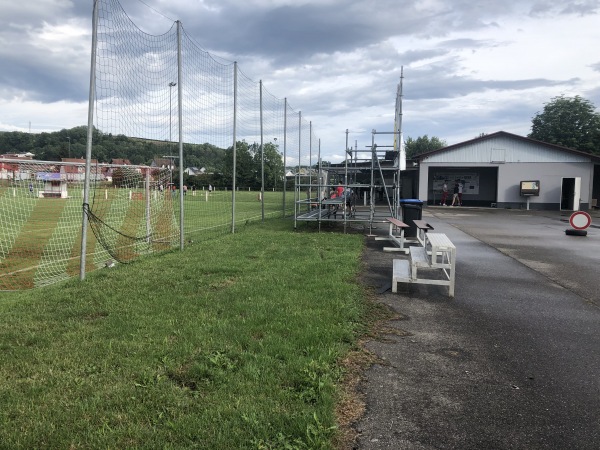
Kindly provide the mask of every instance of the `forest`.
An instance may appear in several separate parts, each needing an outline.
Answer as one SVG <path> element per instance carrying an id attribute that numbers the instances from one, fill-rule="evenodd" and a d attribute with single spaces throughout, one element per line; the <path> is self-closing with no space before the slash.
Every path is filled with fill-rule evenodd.
<path id="1" fill-rule="evenodd" d="M 60 161 L 64 158 L 85 158 L 87 138 L 87 125 L 74 128 L 36 134 L 15 131 L 11 132 L 0 132 L 0 154 L 25 153 L 33 153 L 34 159 L 44 161 Z M 116 159 L 126 159 L 135 165 L 150 165 L 155 158 L 178 154 L 178 144 L 118 135 L 106 134 L 94 128 L 92 136 L 92 158 L 102 163 L 109 163 Z M 185 176 L 185 182 L 191 185 L 231 186 L 233 172 L 232 161 L 233 147 L 223 149 L 207 143 L 201 144 L 193 144 L 183 143 L 184 168 L 192 167 L 205 168 L 205 174 L 194 177 Z M 258 188 L 261 184 L 261 158 L 260 145 L 241 142 L 236 143 L 237 186 L 243 187 Z M 276 145 L 267 142 L 263 149 L 265 189 L 282 187 L 284 167 L 282 157 Z M 178 174 L 174 173 L 174 180 L 178 181 Z"/>

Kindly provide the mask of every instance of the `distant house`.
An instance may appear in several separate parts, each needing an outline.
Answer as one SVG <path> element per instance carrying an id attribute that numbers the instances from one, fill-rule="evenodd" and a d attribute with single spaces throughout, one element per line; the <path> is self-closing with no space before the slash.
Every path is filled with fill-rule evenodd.
<path id="1" fill-rule="evenodd" d="M 115 158 L 114 157 L 111 161 L 111 164 L 116 165 L 132 165 L 129 159 Z"/>
<path id="2" fill-rule="evenodd" d="M 0 158 L 13 159 L 17 159 L 32 160 L 35 155 L 30 152 L 26 152 L 28 153 L 14 153 L 4 154 L 0 155 Z"/>
<path id="3" fill-rule="evenodd" d="M 62 158 L 62 163 L 71 163 L 60 166 L 60 173 L 64 176 L 60 178 L 67 182 L 83 182 L 85 179 L 85 166 L 86 160 L 78 158 Z M 95 168 L 99 162 L 94 158 L 91 162 L 92 167 L 91 170 L 91 181 L 97 181 L 102 179 L 105 177 L 100 173 L 94 175 L 96 172 Z"/>
<path id="4" fill-rule="evenodd" d="M 196 167 L 189 167 L 184 170 L 185 175 L 194 176 L 201 175 L 205 173 L 206 173 L 206 169 L 204 167 L 200 168 Z"/>
<path id="5" fill-rule="evenodd" d="M 150 167 L 154 168 L 163 169 L 167 169 L 172 171 L 176 169 L 176 166 L 174 160 L 170 158 L 165 158 L 155 157 L 151 163 Z"/>
<path id="6" fill-rule="evenodd" d="M 115 158 L 111 159 L 111 166 L 103 168 L 103 175 L 106 181 L 112 182 L 114 171 L 124 166 L 131 166 L 132 164 L 129 159 Z M 138 173 L 143 173 L 142 168 L 135 167 L 134 171 Z M 118 165 L 120 167 L 114 167 Z"/>

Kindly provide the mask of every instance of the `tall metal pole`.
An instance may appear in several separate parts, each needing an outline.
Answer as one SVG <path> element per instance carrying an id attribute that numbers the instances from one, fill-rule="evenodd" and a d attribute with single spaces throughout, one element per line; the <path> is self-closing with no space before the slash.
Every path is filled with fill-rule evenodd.
<path id="1" fill-rule="evenodd" d="M 263 88 L 262 79 L 259 82 L 260 106 L 260 146 L 261 168 L 261 212 L 262 222 L 264 222 L 265 216 L 264 206 L 265 202 L 264 197 L 265 191 L 264 187 L 265 187 L 264 159 L 264 151 L 263 128 Z"/>
<path id="2" fill-rule="evenodd" d="M 312 198 L 312 121 L 309 121 L 309 202 Z"/>
<path id="3" fill-rule="evenodd" d="M 93 111 L 95 96 L 95 79 L 96 63 L 97 41 L 98 9 L 98 0 L 94 0 L 93 8 L 92 27 L 92 42 L 91 55 L 89 96 L 88 105 L 88 116 L 87 135 L 86 156 L 85 171 L 84 192 L 82 218 L 82 232 L 80 266 L 80 281 L 85 279 L 86 258 L 87 246 L 87 234 L 88 220 L 87 213 L 89 209 L 89 199 L 90 181 L 93 126 Z"/>
<path id="4" fill-rule="evenodd" d="M 151 197 L 150 186 L 150 168 L 145 168 L 145 187 L 146 209 L 146 242 L 150 244 L 151 238 L 151 200 L 150 195 Z"/>
<path id="5" fill-rule="evenodd" d="M 232 233 L 235 233 L 235 213 L 236 191 L 236 139 L 237 117 L 237 62 L 234 62 L 234 89 L 233 98 L 234 102 L 233 107 L 233 158 L 232 165 L 233 163 L 232 180 Z"/>
<path id="6" fill-rule="evenodd" d="M 298 198 L 297 200 L 299 201 L 302 194 L 300 192 L 302 188 L 301 175 L 301 155 L 302 121 L 302 114 L 300 110 L 298 116 L 299 117 L 298 146 L 298 153 L 299 157 L 298 162 L 298 175 L 297 180 L 298 186 L 296 190 L 297 190 L 298 194 Z"/>
<path id="7" fill-rule="evenodd" d="M 283 172 L 284 170 L 283 177 L 283 217 L 285 217 L 286 211 L 286 204 L 287 182 L 286 170 L 287 154 L 287 98 L 284 98 L 284 121 L 283 140 L 284 138 L 283 145 Z"/>
<path id="8" fill-rule="evenodd" d="M 181 33 L 181 22 L 177 20 L 177 28 L 178 50 L 177 56 L 178 66 L 178 123 L 179 145 L 179 183 L 180 205 L 180 250 L 183 250 L 185 241 L 184 226 L 185 213 L 184 212 L 183 169 L 184 162 L 183 159 L 182 112 L 182 56 Z"/>
<path id="9" fill-rule="evenodd" d="M 178 84 L 175 82 L 169 82 L 169 116 L 170 120 L 169 133 L 169 163 L 170 183 L 174 182 L 173 181 L 173 175 L 172 173 L 174 168 L 172 150 L 172 88 Z"/>
<path id="10" fill-rule="evenodd" d="M 406 158 L 405 149 L 403 143 L 402 122 L 403 114 L 402 109 L 403 87 L 403 67 L 402 65 L 399 87 L 398 87 L 396 111 L 396 125 L 395 136 L 397 144 L 397 148 L 395 149 L 398 153 L 398 166 L 396 187 L 395 192 L 394 209 L 395 215 L 394 217 L 399 219 L 401 215 L 400 208 L 400 201 L 402 182 L 401 175 L 401 171 L 406 169 Z"/>

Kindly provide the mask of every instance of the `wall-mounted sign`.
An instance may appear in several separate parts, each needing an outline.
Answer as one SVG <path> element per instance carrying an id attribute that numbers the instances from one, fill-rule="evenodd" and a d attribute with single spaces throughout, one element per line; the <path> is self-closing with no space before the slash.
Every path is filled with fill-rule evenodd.
<path id="1" fill-rule="evenodd" d="M 520 190 L 521 196 L 539 196 L 540 184 L 539 180 L 532 180 L 528 181 L 520 181 Z"/>

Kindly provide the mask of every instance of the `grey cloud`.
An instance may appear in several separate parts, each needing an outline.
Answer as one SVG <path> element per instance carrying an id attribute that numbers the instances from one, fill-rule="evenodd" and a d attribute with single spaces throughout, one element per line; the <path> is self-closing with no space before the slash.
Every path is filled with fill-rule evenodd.
<path id="1" fill-rule="evenodd" d="M 431 99 L 450 99 L 468 95 L 474 93 L 495 90 L 517 91 L 545 87 L 576 84 L 579 79 L 560 80 L 540 79 L 494 80 L 479 80 L 468 77 L 455 75 L 451 62 L 444 64 L 437 64 L 415 71 L 413 75 L 408 70 L 406 85 L 407 83 L 406 98 L 426 100 Z"/>
<path id="2" fill-rule="evenodd" d="M 600 2 L 597 0 L 576 0 L 557 2 L 553 0 L 546 0 L 542 1 L 537 1 L 531 6 L 530 15 L 534 16 L 541 16 L 555 12 L 564 15 L 571 15 L 571 14 L 584 16 L 597 14 L 600 9 Z"/>
<path id="3" fill-rule="evenodd" d="M 299 60 L 304 60 L 314 54 L 351 51 L 357 48 L 365 47 L 395 36 L 416 34 L 422 36 L 443 35 L 454 29 L 478 28 L 492 25 L 474 19 L 475 13 L 481 9 L 470 4 L 462 11 L 450 4 L 441 11 L 419 11 L 413 3 L 388 0 L 376 2 L 362 1 L 286 6 L 262 10 L 255 7 L 248 10 L 239 5 L 222 13 L 206 11 L 204 17 L 186 17 L 183 26 L 201 33 L 199 38 L 210 49 L 232 53 L 247 53 L 267 56 L 279 64 L 290 64 Z M 498 8 L 495 1 L 490 1 L 491 8 L 484 9 L 490 16 L 492 11 L 506 11 L 506 6 Z"/>

